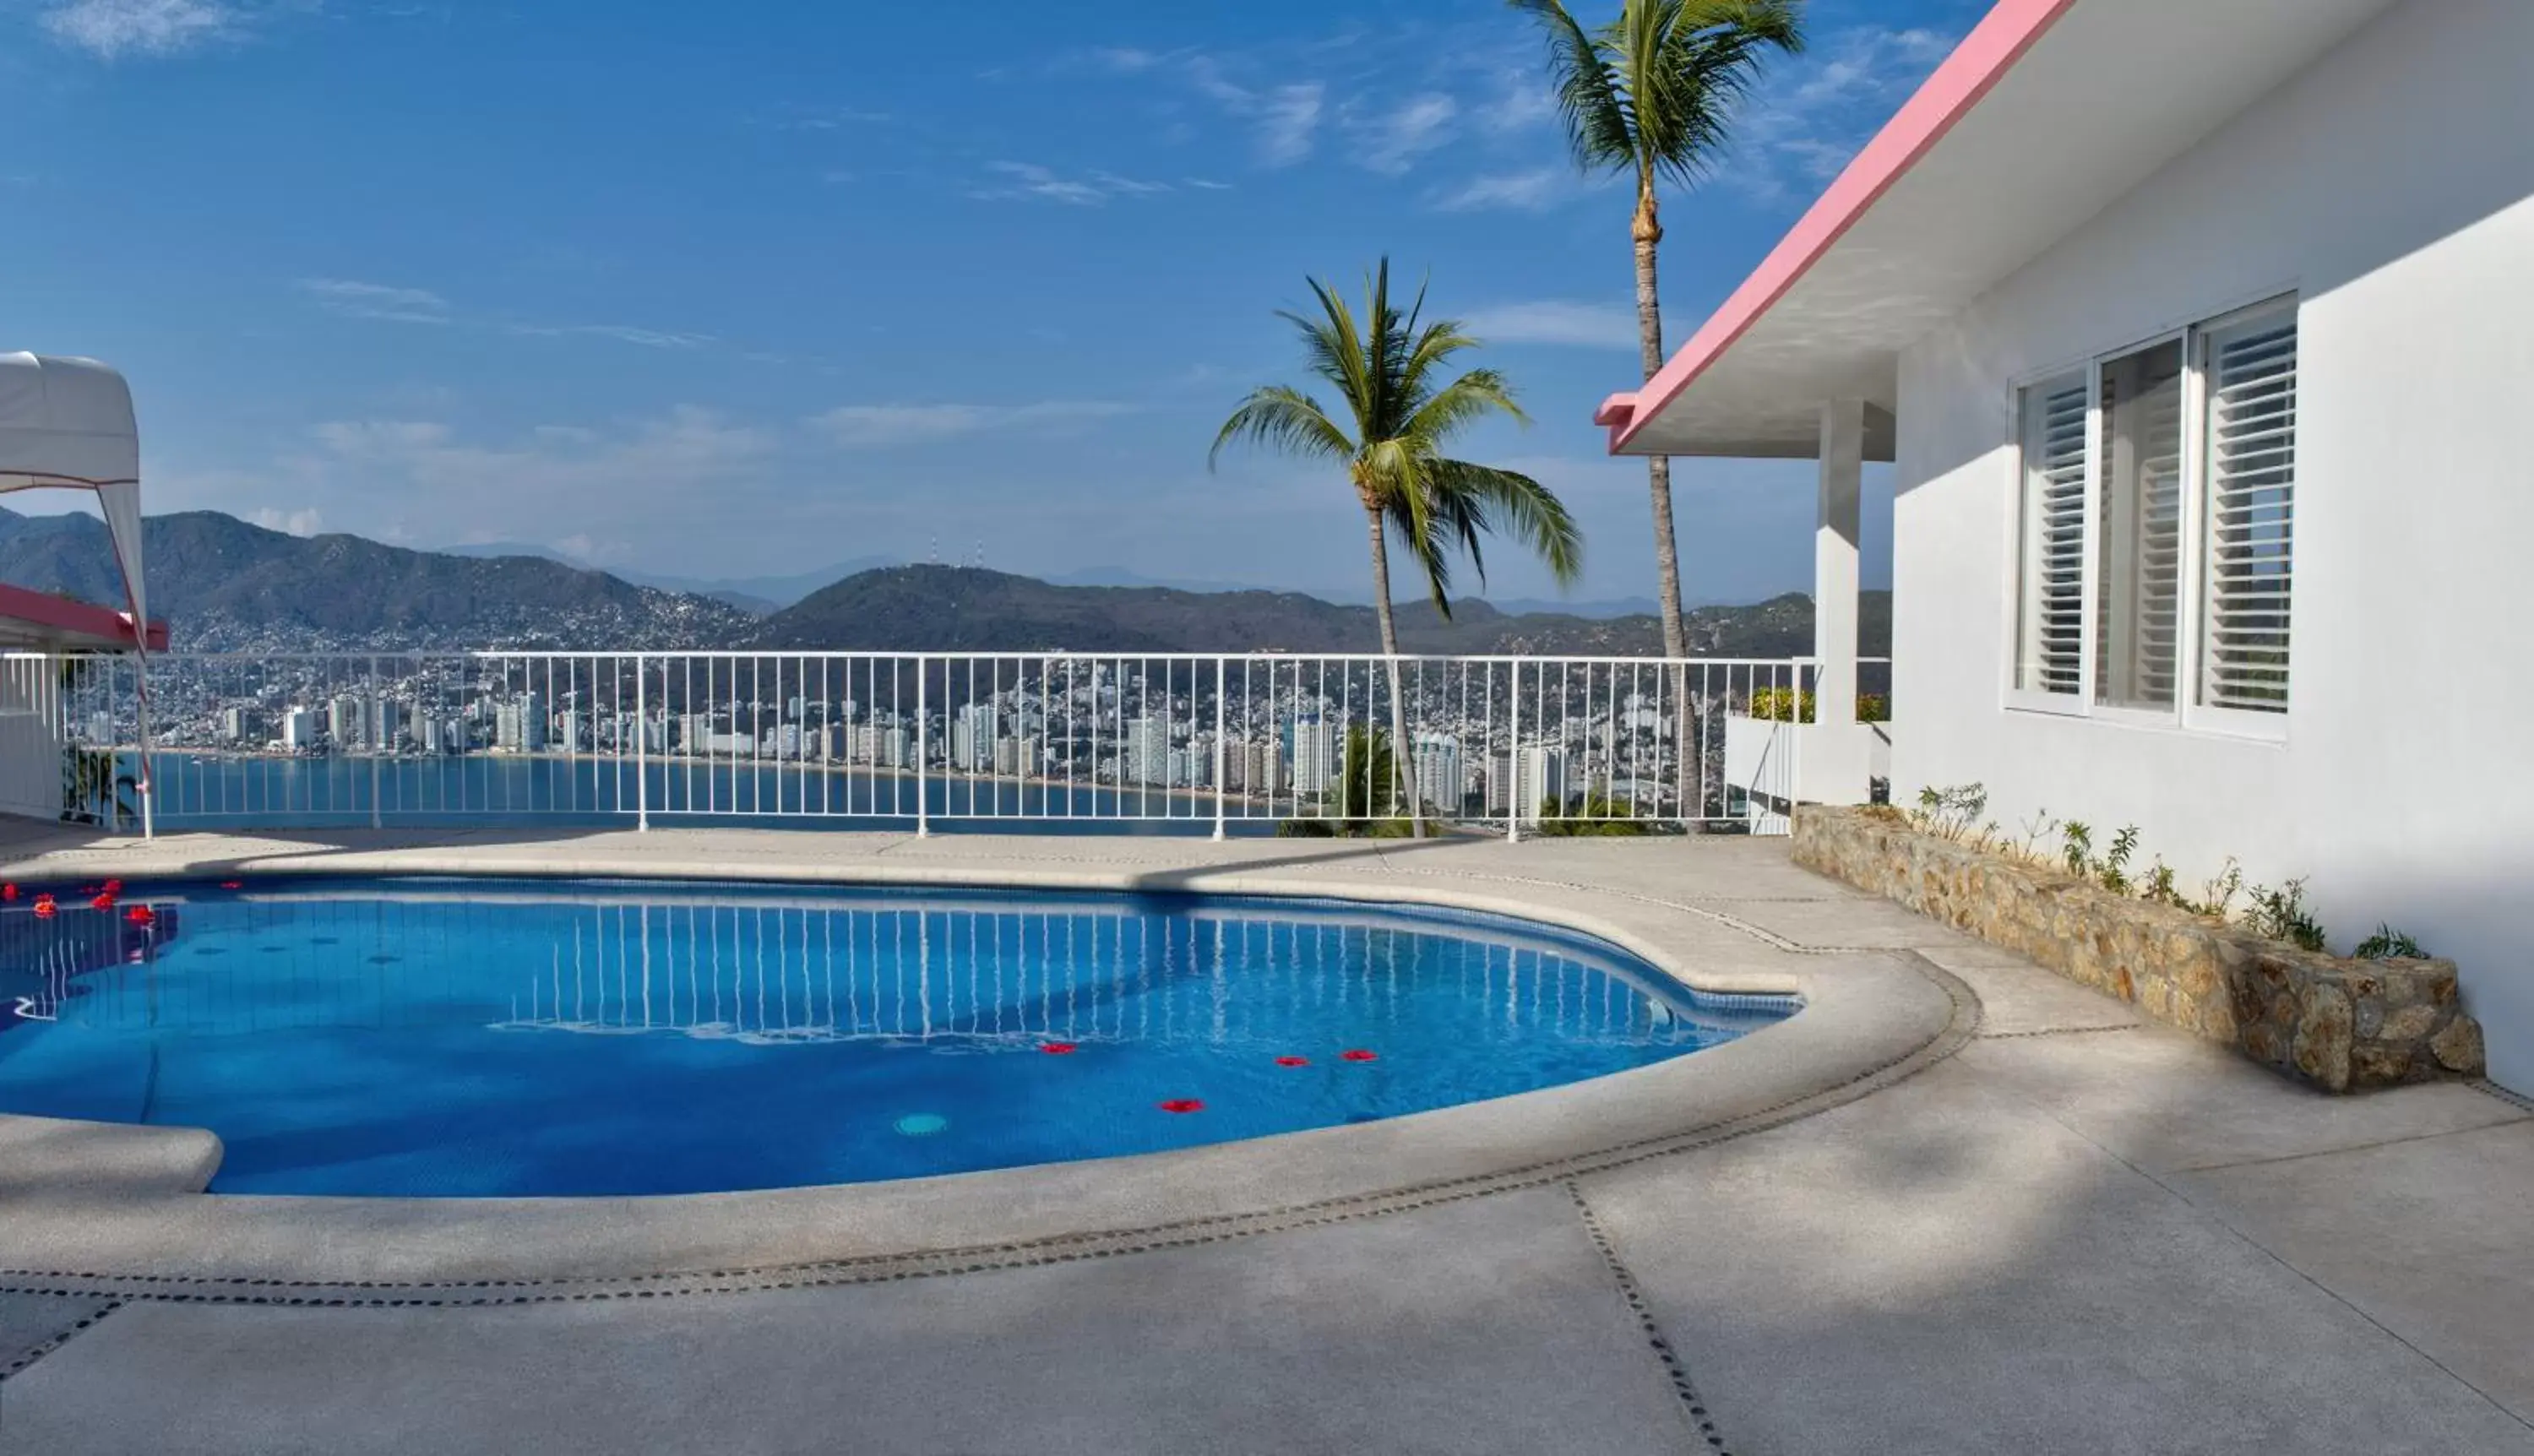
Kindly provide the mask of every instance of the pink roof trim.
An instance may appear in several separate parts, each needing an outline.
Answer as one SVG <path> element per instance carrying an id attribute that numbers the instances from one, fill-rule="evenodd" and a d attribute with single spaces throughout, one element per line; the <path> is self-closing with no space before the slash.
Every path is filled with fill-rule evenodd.
<path id="1" fill-rule="evenodd" d="M 105 640 L 132 643 L 137 640 L 130 614 L 0 582 L 0 617 Z M 149 624 L 148 650 L 164 651 L 168 631 L 162 621 Z"/>
<path id="2" fill-rule="evenodd" d="M 1609 449 L 1614 455 L 1746 334 L 1871 208 L 1967 114 L 2078 0 L 2001 0 L 1855 158 L 1745 282 L 1640 391 L 1613 394 L 1599 406 L 1594 421 L 1609 429 Z"/>

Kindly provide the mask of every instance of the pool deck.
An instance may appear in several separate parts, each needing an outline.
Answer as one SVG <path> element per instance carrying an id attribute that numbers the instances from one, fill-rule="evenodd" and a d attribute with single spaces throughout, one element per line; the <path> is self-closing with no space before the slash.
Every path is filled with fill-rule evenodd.
<path id="1" fill-rule="evenodd" d="M 2337 1100 L 2311 1093 L 1997 950 L 1790 866 L 1780 842 L 1736 839 L 1382 842 L 795 834 L 713 831 L 174 836 L 147 845 L 0 826 L 0 873 L 20 880 L 289 872 L 679 875 L 1267 890 L 1527 911 L 1599 931 L 1710 986 L 1803 989 L 1809 1008 L 1784 1026 L 1673 1064 L 1678 1080 L 1575 1089 L 1250 1145 L 863 1190 L 415 1210 L 403 1201 L 202 1198 L 205 1147 L 147 1134 L 100 1150 L 90 1128 L 0 1124 L 0 1453 L 538 1450 L 955 1452 L 2534 1452 L 2534 1108 L 2492 1089 L 2451 1083 Z"/>

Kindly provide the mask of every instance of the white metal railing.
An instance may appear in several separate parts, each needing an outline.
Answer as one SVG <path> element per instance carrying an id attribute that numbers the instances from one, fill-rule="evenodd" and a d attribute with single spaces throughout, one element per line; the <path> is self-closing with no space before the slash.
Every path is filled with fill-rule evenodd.
<path id="1" fill-rule="evenodd" d="M 165 654 L 148 662 L 151 808 L 163 827 L 524 822 L 755 822 L 838 826 L 1065 828 L 1117 824 L 1288 833 L 1489 827 L 1513 835 L 1690 826 L 1766 832 L 1783 825 L 1760 810 L 1794 800 L 1800 767 L 1789 749 L 1774 749 L 1759 783 L 1725 781 L 1725 724 L 1757 693 L 1805 691 L 1817 675 L 1809 660 L 1324 654 L 484 651 L 358 654 Z M 64 815 L 128 824 L 139 813 L 140 666 L 128 657 L 17 658 L 63 746 Z"/>

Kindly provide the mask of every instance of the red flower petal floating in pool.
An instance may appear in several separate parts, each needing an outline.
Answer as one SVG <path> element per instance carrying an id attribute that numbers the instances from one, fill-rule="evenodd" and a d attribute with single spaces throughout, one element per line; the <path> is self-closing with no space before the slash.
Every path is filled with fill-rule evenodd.
<path id="1" fill-rule="evenodd" d="M 1362 1049 L 1351 1049 L 1341 1053 L 1342 1060 L 1353 1062 L 1367 1062 L 1377 1060 L 1377 1054 L 1371 1051 Z"/>
<path id="2" fill-rule="evenodd" d="M 147 905 L 134 905 L 127 912 L 126 919 L 136 925 L 148 926 L 154 922 L 154 912 Z"/>
<path id="3" fill-rule="evenodd" d="M 1070 1042 L 1048 1042 L 1041 1044 L 1040 1049 L 1045 1055 L 1071 1055 L 1079 1050 L 1078 1045 Z"/>
<path id="4" fill-rule="evenodd" d="M 1297 1056 L 1280 1056 L 1275 1059 L 1275 1063 L 1280 1066 L 1293 1067 L 1306 1066 L 1310 1063 L 1308 1058 Z"/>
<path id="5" fill-rule="evenodd" d="M 56 914 L 56 907 L 53 897 L 48 894 L 38 895 L 33 907 L 33 913 L 40 918 L 50 918 Z"/>
<path id="6" fill-rule="evenodd" d="M 243 882 L 238 880 L 221 881 L 219 888 L 226 890 L 238 890 L 244 887 Z"/>
<path id="7" fill-rule="evenodd" d="M 1176 1114 L 1190 1114 L 1203 1111 L 1206 1105 L 1200 1100 L 1194 1099 L 1174 1099 L 1164 1101 L 1158 1104 L 1159 1109 L 1167 1113 Z"/>
<path id="8" fill-rule="evenodd" d="M 109 911 L 115 907 L 115 897 L 112 893 L 100 892 L 90 901 L 92 909 L 100 911 Z"/>
<path id="9" fill-rule="evenodd" d="M 13 902 L 20 898 L 20 887 L 14 883 L 0 884 L 0 901 Z"/>
<path id="10" fill-rule="evenodd" d="M 120 894 L 124 887 L 124 882 L 118 879 L 110 879 L 104 882 L 101 887 L 103 892 L 110 895 Z"/>

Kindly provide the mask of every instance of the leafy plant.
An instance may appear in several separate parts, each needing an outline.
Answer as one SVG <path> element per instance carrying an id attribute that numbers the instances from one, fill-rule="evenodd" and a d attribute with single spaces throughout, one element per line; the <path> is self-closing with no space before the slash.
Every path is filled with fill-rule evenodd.
<path id="1" fill-rule="evenodd" d="M 2188 908 L 2188 903 L 2177 888 L 2175 872 L 2158 857 L 2150 868 L 2140 887 L 2141 896 L 2149 902 L 2175 908 Z"/>
<path id="2" fill-rule="evenodd" d="M 1449 378 L 1452 358 L 1479 346 L 1457 321 L 1424 319 L 1422 289 L 1404 311 L 1392 299 L 1387 260 L 1366 280 L 1365 310 L 1360 318 L 1330 285 L 1310 278 L 1317 314 L 1281 313 L 1298 334 L 1307 374 L 1337 393 L 1337 414 L 1300 389 L 1275 384 L 1255 389 L 1222 425 L 1209 455 L 1209 469 L 1229 445 L 1244 442 L 1343 468 L 1367 523 L 1374 604 L 1387 676 L 1392 734 L 1405 747 L 1395 767 L 1413 778 L 1389 570 L 1389 542 L 1395 535 L 1409 553 L 1440 617 L 1450 621 L 1449 585 L 1452 557 L 1465 551 L 1483 583 L 1482 536 L 1501 529 L 1516 536 L 1543 562 L 1561 587 L 1581 576 L 1582 535 L 1553 492 L 1530 476 L 1447 455 L 1455 438 L 1494 415 L 1528 423 L 1504 376 L 1483 367 Z M 1412 831 L 1422 837 L 1422 809 L 1411 804 Z"/>
<path id="3" fill-rule="evenodd" d="M 1815 721 L 1815 696 L 1812 691 L 1774 687 L 1757 690 L 1750 695 L 1746 706 L 1746 716 L 1764 721 L 1811 723 Z M 1856 722 L 1877 723 L 1889 721 L 1888 697 L 1880 694 L 1859 694 L 1856 698 Z"/>
<path id="4" fill-rule="evenodd" d="M 1652 829 L 1644 819 L 1630 816 L 1630 806 L 1601 794 L 1588 794 L 1572 815 L 1562 800 L 1548 800 L 1540 806 L 1536 832 L 1546 837 L 1627 837 L 1648 834 Z"/>
<path id="5" fill-rule="evenodd" d="M 2133 887 L 2125 870 L 2138 847 L 2141 832 L 2137 825 L 2130 825 L 2119 831 L 2095 869 L 2095 877 L 2099 884 L 2109 892 L 2125 894 Z"/>
<path id="6" fill-rule="evenodd" d="M 2355 958 L 2372 960 L 2394 959 L 2425 959 L 2430 953 L 2412 937 L 2381 922 L 2376 932 L 2360 942 L 2353 952 Z"/>
<path id="7" fill-rule="evenodd" d="M 2062 841 L 2061 859 L 2068 873 L 2082 879 L 2091 878 L 2094 866 L 2092 843 L 2092 832 L 2089 825 L 2080 821 L 2069 821 L 2061 826 Z"/>
<path id="8" fill-rule="evenodd" d="M 2256 886 L 2250 891 L 2246 924 L 2258 934 L 2269 939 L 2290 942 L 2310 951 L 2323 951 L 2326 947 L 2326 934 L 2304 901 L 2305 881 L 2302 878 L 2289 880 L 2276 889 Z"/>
<path id="9" fill-rule="evenodd" d="M 2196 905 L 2188 906 L 2202 914 L 2221 920 L 2230 918 L 2234 898 L 2243 890 L 2244 879 L 2239 863 L 2230 855 L 2218 876 L 2206 882 L 2202 900 Z"/>
<path id="10" fill-rule="evenodd" d="M 1391 741 L 1386 731 L 1354 723 L 1347 728 L 1340 764 L 1335 815 L 1287 819 L 1279 824 L 1279 837 L 1409 837 L 1419 833 L 1418 826 L 1399 813 L 1400 795 Z"/>
<path id="11" fill-rule="evenodd" d="M 1916 808 L 1908 812 L 1910 821 L 1917 829 L 1959 842 L 1965 840 L 1986 810 L 1987 794 L 1983 784 L 1974 783 L 1945 788 L 1930 786 L 1920 790 Z"/>

